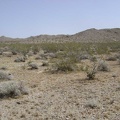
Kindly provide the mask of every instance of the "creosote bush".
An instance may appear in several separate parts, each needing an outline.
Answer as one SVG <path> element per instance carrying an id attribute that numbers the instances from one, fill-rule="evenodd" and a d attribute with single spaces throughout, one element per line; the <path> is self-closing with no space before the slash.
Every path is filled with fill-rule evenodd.
<path id="1" fill-rule="evenodd" d="M 68 59 L 63 59 L 65 60 L 60 60 L 53 64 L 51 69 L 50 70 L 54 72 L 64 72 L 75 71 L 77 68 L 76 64 L 70 60 Z"/>

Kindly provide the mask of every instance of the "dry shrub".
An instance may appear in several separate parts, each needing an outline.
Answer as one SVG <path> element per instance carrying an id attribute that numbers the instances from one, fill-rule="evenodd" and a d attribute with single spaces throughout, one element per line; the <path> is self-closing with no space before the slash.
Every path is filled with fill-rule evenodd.
<path id="1" fill-rule="evenodd" d="M 99 62 L 97 69 L 99 71 L 106 71 L 106 72 L 110 71 L 110 69 L 108 65 L 105 61 L 103 61 L 103 60 Z"/>
<path id="2" fill-rule="evenodd" d="M 11 97 L 19 96 L 23 94 L 28 94 L 28 92 L 24 86 L 22 82 L 12 81 L 4 81 L 6 82 L 1 82 L 0 85 L 0 98 L 4 98 Z"/>
<path id="3" fill-rule="evenodd" d="M 94 80 L 95 78 L 95 76 L 97 72 L 97 66 L 95 62 L 91 68 L 87 68 L 89 69 L 86 71 L 88 79 L 90 80 Z"/>
<path id="4" fill-rule="evenodd" d="M 29 63 L 28 64 L 29 68 L 27 69 L 33 70 L 34 69 L 38 69 L 38 65 L 35 63 L 31 63 L 33 62 Z"/>
<path id="5" fill-rule="evenodd" d="M 111 56 L 106 59 L 108 61 L 116 61 L 117 60 L 116 56 Z"/>
<path id="6" fill-rule="evenodd" d="M 87 104 L 86 103 L 85 107 L 88 108 L 92 109 L 99 108 L 100 105 L 98 101 L 94 99 L 90 100 L 89 100 Z"/>
<path id="7" fill-rule="evenodd" d="M 13 78 L 12 74 L 9 73 L 5 71 L 0 70 L 0 80 L 9 80 L 13 79 Z"/>
<path id="8" fill-rule="evenodd" d="M 18 57 L 13 61 L 16 62 L 25 62 L 26 58 L 24 57 Z"/>

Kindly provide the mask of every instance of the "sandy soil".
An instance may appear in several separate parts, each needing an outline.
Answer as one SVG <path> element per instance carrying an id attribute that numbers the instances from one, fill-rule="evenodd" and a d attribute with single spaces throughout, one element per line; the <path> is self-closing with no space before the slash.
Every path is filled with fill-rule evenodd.
<path id="1" fill-rule="evenodd" d="M 4 57 L 0 56 L 0 66 L 6 66 L 10 72 L 14 75 L 14 80 L 22 80 L 26 86 L 29 90 L 29 94 L 16 98 L 0 99 L 0 120 L 120 120 L 120 65 L 117 64 L 117 61 L 106 61 L 110 66 L 111 72 L 98 72 L 95 80 L 86 80 L 86 73 L 81 71 L 77 72 L 74 72 L 66 74 L 52 74 L 43 72 L 44 68 L 40 66 L 38 70 L 33 70 L 21 69 L 26 63 L 14 63 L 16 56 L 12 57 Z M 31 60 L 35 61 L 39 64 L 41 64 L 40 60 L 36 60 L 31 56 L 27 62 Z"/>

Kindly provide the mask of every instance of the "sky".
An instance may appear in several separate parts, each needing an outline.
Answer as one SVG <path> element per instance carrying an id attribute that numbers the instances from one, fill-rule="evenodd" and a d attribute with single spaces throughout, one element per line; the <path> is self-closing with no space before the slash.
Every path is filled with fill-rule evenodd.
<path id="1" fill-rule="evenodd" d="M 5 36 L 15 38 L 23 38 L 44 34 L 51 34 L 49 35 L 55 34 L 53 35 L 60 34 L 74 34 L 87 29 L 94 28 L 98 29 L 111 28 L 120 28 L 120 0 L 0 0 L 0 36 Z"/>

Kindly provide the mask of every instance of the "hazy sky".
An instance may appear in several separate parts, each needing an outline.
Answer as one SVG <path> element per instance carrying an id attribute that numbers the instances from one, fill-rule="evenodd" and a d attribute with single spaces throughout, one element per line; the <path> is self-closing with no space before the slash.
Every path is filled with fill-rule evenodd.
<path id="1" fill-rule="evenodd" d="M 99 29 L 104 28 L 113 28 L 115 27 L 120 28 L 120 0 L 0 0 L 0 36 L 5 35 L 3 36 L 14 37 L 26 37 L 38 35 L 43 34 L 72 34 L 91 28 L 95 28 Z"/>

